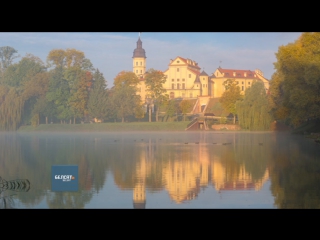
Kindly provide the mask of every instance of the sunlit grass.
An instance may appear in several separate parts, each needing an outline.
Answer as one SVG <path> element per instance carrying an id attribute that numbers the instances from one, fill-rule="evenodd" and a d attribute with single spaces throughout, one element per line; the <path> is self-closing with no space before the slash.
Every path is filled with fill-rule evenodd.
<path id="1" fill-rule="evenodd" d="M 178 122 L 142 122 L 120 123 L 103 123 L 81 124 L 41 124 L 37 127 L 29 126 L 23 126 L 18 129 L 18 132 L 28 132 L 39 131 L 46 132 L 44 131 L 55 132 L 89 132 L 94 131 L 92 132 L 115 131 L 184 131 L 189 121 L 182 121 Z"/>

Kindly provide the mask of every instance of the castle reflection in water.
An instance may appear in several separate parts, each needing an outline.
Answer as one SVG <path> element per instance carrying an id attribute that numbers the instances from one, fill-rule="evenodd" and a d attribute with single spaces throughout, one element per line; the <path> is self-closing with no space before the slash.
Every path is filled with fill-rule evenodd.
<path id="1" fill-rule="evenodd" d="M 242 151 L 232 146 L 215 146 L 203 143 L 197 144 L 198 143 L 184 144 L 173 146 L 178 150 L 169 156 L 169 161 L 163 165 L 161 170 L 162 174 L 162 184 L 172 200 L 178 204 L 195 199 L 198 195 L 201 189 L 205 188 L 211 185 L 219 192 L 224 191 L 234 191 L 249 190 L 258 191 L 269 178 L 269 172 L 266 165 L 263 170 L 258 178 L 253 178 L 253 172 L 247 170 L 245 162 L 237 162 L 235 155 Z M 136 165 L 135 172 L 136 179 L 133 191 L 133 202 L 134 208 L 145 208 L 146 204 L 146 179 L 150 176 L 152 167 L 155 161 L 155 154 L 159 145 L 149 139 L 149 142 L 139 144 L 141 151 L 140 159 Z"/>

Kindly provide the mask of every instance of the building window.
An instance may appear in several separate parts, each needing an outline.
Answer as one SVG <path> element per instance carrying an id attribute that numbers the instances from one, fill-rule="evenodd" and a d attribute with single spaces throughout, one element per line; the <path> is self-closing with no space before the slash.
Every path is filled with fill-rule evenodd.
<path id="1" fill-rule="evenodd" d="M 207 88 L 207 83 L 206 86 Z"/>
<path id="2" fill-rule="evenodd" d="M 240 82 L 236 81 L 236 85 L 237 84 Z"/>
<path id="3" fill-rule="evenodd" d="M 198 88 L 198 83 L 197 86 Z"/>
<path id="4" fill-rule="evenodd" d="M 136 70 L 136 73 L 138 73 L 138 70 Z"/>
<path id="5" fill-rule="evenodd" d="M 182 89 L 185 89 L 185 83 L 182 83 Z"/>
<path id="6" fill-rule="evenodd" d="M 177 72 L 179 72 L 179 68 L 177 68 Z"/>
<path id="7" fill-rule="evenodd" d="M 172 82 L 174 82 L 174 79 L 172 79 Z"/>
<path id="8" fill-rule="evenodd" d="M 140 70 L 140 73 L 142 73 L 142 70 Z"/>
<path id="9" fill-rule="evenodd" d="M 248 85 L 250 85 L 250 82 L 248 82 Z"/>
<path id="10" fill-rule="evenodd" d="M 191 78 L 191 74 L 189 74 L 189 78 Z"/>
<path id="11" fill-rule="evenodd" d="M 179 79 L 177 79 L 177 82 L 179 82 Z"/>
<path id="12" fill-rule="evenodd" d="M 244 91 L 244 86 L 242 86 L 242 91 Z"/>
<path id="13" fill-rule="evenodd" d="M 243 84 L 244 84 L 243 80 L 242 83 Z"/>
<path id="14" fill-rule="evenodd" d="M 142 66 L 142 62 L 140 62 L 141 67 Z"/>
<path id="15" fill-rule="evenodd" d="M 170 92 L 170 98 L 173 99 L 174 97 L 174 92 Z"/>
<path id="16" fill-rule="evenodd" d="M 136 62 L 136 66 L 138 66 L 138 62 Z"/>
<path id="17" fill-rule="evenodd" d="M 177 89 L 180 89 L 180 84 L 178 83 L 177 85 Z"/>
<path id="18" fill-rule="evenodd" d="M 203 89 L 205 86 L 205 84 L 203 84 Z"/>
<path id="19" fill-rule="evenodd" d="M 182 81 L 184 82 L 185 80 L 183 77 Z"/>
<path id="20" fill-rule="evenodd" d="M 174 89 L 174 84 L 172 84 L 172 89 Z"/>
<path id="21" fill-rule="evenodd" d="M 180 63 L 179 59 L 177 62 L 178 63 Z"/>
<path id="22" fill-rule="evenodd" d="M 205 80 L 205 78 L 202 79 Z"/>

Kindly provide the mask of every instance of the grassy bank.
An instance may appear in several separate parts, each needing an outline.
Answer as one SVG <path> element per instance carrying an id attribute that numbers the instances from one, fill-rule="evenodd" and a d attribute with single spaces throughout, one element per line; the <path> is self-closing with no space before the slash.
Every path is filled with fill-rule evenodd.
<path id="1" fill-rule="evenodd" d="M 23 126 L 18 129 L 18 132 L 108 132 L 131 131 L 184 131 L 189 121 L 182 121 L 180 122 L 142 122 L 120 123 L 104 123 L 82 124 L 41 124 L 37 127 L 29 126 Z"/>

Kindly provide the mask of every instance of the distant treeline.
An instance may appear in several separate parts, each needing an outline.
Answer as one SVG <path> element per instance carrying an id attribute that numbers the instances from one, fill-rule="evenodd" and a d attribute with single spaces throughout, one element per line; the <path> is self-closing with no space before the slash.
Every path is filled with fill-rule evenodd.
<path id="1" fill-rule="evenodd" d="M 191 111 L 193 106 L 190 101 L 185 100 L 181 101 L 170 100 L 162 85 L 166 80 L 163 72 L 151 68 L 146 72 L 145 79 L 147 97 L 150 101 L 148 107 L 137 94 L 138 77 L 132 71 L 122 71 L 114 78 L 114 87 L 108 88 L 104 76 L 99 70 L 94 68 L 90 60 L 86 58 L 84 53 L 75 49 L 55 49 L 49 52 L 45 63 L 39 58 L 31 54 L 22 57 L 18 56 L 18 51 L 10 46 L 0 47 L 0 130 L 16 130 L 22 125 L 31 125 L 36 126 L 42 123 L 73 123 L 88 122 L 96 120 L 104 122 L 111 121 L 150 121 L 147 112 L 152 109 L 154 121 L 159 121 L 159 112 L 165 113 L 166 118 L 162 114 L 162 119 L 172 119 L 179 114 L 185 115 Z M 225 83 L 226 90 L 220 101 L 223 108 L 234 115 L 242 128 L 250 130 L 268 130 L 273 120 L 281 121 L 294 127 L 299 126 L 309 119 L 320 119 L 320 33 L 303 33 L 296 41 L 285 46 L 280 46 L 276 56 L 275 71 L 270 82 L 270 88 L 266 94 L 262 84 L 257 82 L 247 89 L 244 96 L 240 95 L 240 90 L 233 79 L 228 79 Z M 18 62 L 14 63 L 15 58 L 20 58 Z"/>
<path id="2" fill-rule="evenodd" d="M 19 57 L 17 50 L 9 46 L 0 47 L 0 130 L 15 130 L 22 125 L 31 125 L 36 126 L 42 123 L 75 123 L 95 121 L 126 121 L 124 120 L 139 121 L 146 117 L 146 107 L 141 100 L 140 96 L 136 94 L 137 90 L 136 86 L 139 81 L 138 77 L 131 71 L 122 71 L 114 78 L 114 86 L 108 90 L 105 78 L 99 70 L 94 68 L 90 60 L 86 58 L 84 53 L 75 49 L 55 49 L 49 52 L 46 63 L 32 54 L 28 54 L 15 63 L 12 62 Z M 161 71 L 150 69 L 148 73 L 149 98 L 153 100 L 150 106 L 157 121 L 160 106 L 169 118 L 176 114 L 190 111 L 190 104 L 177 105 L 174 101 L 170 101 L 164 91 L 161 83 L 165 80 L 164 75 Z"/>

